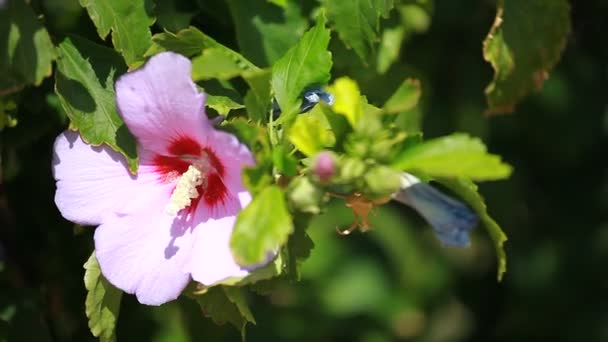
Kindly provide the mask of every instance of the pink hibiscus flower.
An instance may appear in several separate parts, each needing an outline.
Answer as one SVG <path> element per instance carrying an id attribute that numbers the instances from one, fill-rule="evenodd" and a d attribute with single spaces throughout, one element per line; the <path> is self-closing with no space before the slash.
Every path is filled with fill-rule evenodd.
<path id="1" fill-rule="evenodd" d="M 230 252 L 229 241 L 237 213 L 250 202 L 251 197 L 242 184 L 241 173 L 243 167 L 253 165 L 254 161 L 250 151 L 232 135 L 214 129 L 204 112 L 204 94 L 199 93 L 191 78 L 191 62 L 181 55 L 165 52 L 152 57 L 144 67 L 124 75 L 116 83 L 116 100 L 119 113 L 137 141 L 139 168 L 136 176 L 129 173 L 126 162 L 121 155 L 105 146 L 93 147 L 84 142 L 77 132 L 66 131 L 57 138 L 54 147 L 53 171 L 57 187 L 55 201 L 64 218 L 83 225 L 98 225 L 95 234 L 95 251 L 102 273 L 112 284 L 126 292 L 134 294 L 142 304 L 158 305 L 177 298 L 191 279 L 206 285 L 212 285 L 228 278 L 247 276 L 248 270 L 237 265 Z"/>

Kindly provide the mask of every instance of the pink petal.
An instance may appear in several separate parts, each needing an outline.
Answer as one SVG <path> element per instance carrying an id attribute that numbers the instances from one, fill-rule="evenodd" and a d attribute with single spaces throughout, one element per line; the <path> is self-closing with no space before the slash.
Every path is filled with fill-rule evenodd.
<path id="1" fill-rule="evenodd" d="M 213 129 L 209 131 L 205 141 L 205 145 L 210 147 L 216 154 L 216 155 L 225 169 L 225 173 L 222 178 L 223 181 L 230 193 L 235 194 L 239 193 L 245 190 L 242 179 L 242 174 L 243 168 L 255 165 L 253 156 L 247 147 L 239 142 L 239 140 L 233 135 Z"/>
<path id="2" fill-rule="evenodd" d="M 193 239 L 192 231 L 187 222 L 164 213 L 164 208 L 166 201 L 163 196 L 151 194 L 146 199 L 137 203 L 132 203 L 127 215 L 114 215 L 95 230 L 95 251 L 102 272 L 109 282 L 128 293 L 135 294 L 140 303 L 150 305 L 159 305 L 175 299 L 179 296 L 190 280 L 190 275 L 184 271 L 184 266 L 191 256 Z"/>
<path id="3" fill-rule="evenodd" d="M 85 143 L 77 132 L 65 131 L 56 140 L 54 145 L 53 172 L 56 182 L 57 190 L 55 196 L 55 202 L 64 218 L 77 223 L 87 225 L 97 225 L 102 223 L 106 217 L 114 212 L 119 211 L 144 188 L 151 185 L 156 181 L 143 171 L 136 177 L 129 173 L 124 157 L 118 153 L 105 146 L 93 147 Z"/>
<path id="4" fill-rule="evenodd" d="M 196 226 L 194 231 L 195 239 L 190 262 L 185 265 L 185 270 L 191 273 L 193 280 L 209 286 L 232 277 L 243 277 L 249 274 L 248 270 L 239 266 L 234 259 L 230 250 L 229 243 L 233 228 L 239 208 L 233 208 L 214 218 L 210 218 Z M 238 194 L 240 207 L 245 207 L 251 200 L 251 195 L 247 192 L 242 192 Z"/>
<path id="5" fill-rule="evenodd" d="M 199 93 L 191 78 L 191 61 L 185 57 L 172 52 L 164 52 L 154 56 L 141 68 L 123 75 L 116 83 L 116 98 L 118 110 L 129 129 L 143 146 L 149 149 L 162 154 L 168 154 L 168 147 L 174 141 L 184 136 L 194 138 L 200 141 L 211 124 L 204 113 L 204 94 Z"/>

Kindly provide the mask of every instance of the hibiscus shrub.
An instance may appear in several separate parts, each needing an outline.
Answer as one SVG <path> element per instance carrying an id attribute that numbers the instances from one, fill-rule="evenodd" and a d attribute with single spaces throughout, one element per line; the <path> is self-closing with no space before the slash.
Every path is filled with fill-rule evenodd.
<path id="1" fill-rule="evenodd" d="M 459 132 L 428 139 L 423 135 L 421 121 L 423 90 L 428 87 L 400 59 L 401 44 L 427 30 L 434 6 L 426 1 L 185 1 L 111 1 L 83 0 L 60 9 L 36 1 L 0 0 L 0 95 L 0 122 L 5 131 L 15 124 L 16 103 L 26 106 L 28 88 L 54 83 L 46 101 L 66 127 L 53 143 L 51 170 L 56 183 L 55 204 L 62 216 L 76 225 L 94 228 L 93 246 L 85 264 L 86 314 L 92 334 L 104 341 L 114 340 L 123 293 L 133 294 L 140 304 L 159 305 L 184 297 L 195 302 L 216 323 L 230 322 L 244 333 L 245 324 L 256 321 L 248 304 L 249 292 L 270 294 L 298 279 L 315 243 L 307 231 L 312 222 L 337 236 L 383 230 L 382 219 L 371 219 L 377 208 L 392 202 L 414 209 L 406 214 L 431 228 L 440 245 L 465 248 L 474 243 L 470 236 L 476 225 L 486 230 L 497 254 L 496 271 L 499 282 L 506 271 L 505 234 L 491 217 L 475 183 L 509 178 L 513 168 L 489 151 L 480 139 Z M 510 112 L 527 95 L 540 87 L 560 57 L 569 29 L 568 3 L 564 0 L 499 1 L 495 18 L 479 51 L 495 72 L 485 91 L 488 114 Z M 323 217 L 347 209 L 352 221 L 335 223 Z M 81 30 L 72 22 L 82 11 Z M 350 237 L 339 240 L 339 244 L 351 244 Z"/>

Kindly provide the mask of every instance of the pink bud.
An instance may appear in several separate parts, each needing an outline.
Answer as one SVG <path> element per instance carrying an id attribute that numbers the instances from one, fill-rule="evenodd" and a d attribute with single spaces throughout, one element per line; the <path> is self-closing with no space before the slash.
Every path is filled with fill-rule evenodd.
<path id="1" fill-rule="evenodd" d="M 331 179 L 335 173 L 336 169 L 335 157 L 331 152 L 327 151 L 323 151 L 317 154 L 314 166 L 314 173 L 317 177 L 321 183 L 328 183 Z"/>

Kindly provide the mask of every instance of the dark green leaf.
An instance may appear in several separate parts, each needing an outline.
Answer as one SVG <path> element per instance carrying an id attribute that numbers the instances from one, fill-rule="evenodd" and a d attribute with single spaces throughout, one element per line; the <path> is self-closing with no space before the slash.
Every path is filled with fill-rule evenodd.
<path id="1" fill-rule="evenodd" d="M 264 122 L 268 120 L 272 96 L 271 93 L 271 73 L 267 70 L 254 73 L 248 73 L 245 78 L 245 80 L 250 87 L 244 99 L 245 104 L 250 119 L 255 122 Z"/>
<path id="2" fill-rule="evenodd" d="M 499 156 L 487 153 L 486 148 L 480 140 L 464 134 L 455 134 L 430 140 L 410 148 L 406 149 L 397 156 L 393 164 L 396 169 L 407 171 L 418 171 L 431 176 L 442 177 L 466 177 L 477 180 L 493 180 L 507 178 L 511 173 L 512 169 L 509 165 L 502 162 Z"/>
<path id="3" fill-rule="evenodd" d="M 205 316 L 209 317 L 217 324 L 223 324 L 228 322 L 235 326 L 241 333 L 244 338 L 246 324 L 249 322 L 256 324 L 254 318 L 251 312 L 240 287 L 224 286 L 215 286 L 210 288 L 202 295 L 195 297 Z"/>
<path id="4" fill-rule="evenodd" d="M 359 0 L 341 1 L 323 0 L 322 3 L 327 12 L 328 19 L 333 22 L 340 37 L 348 47 L 352 47 L 364 63 L 366 63 L 370 55 L 374 50 L 374 45 L 376 42 L 379 29 L 379 17 L 386 16 L 392 7 L 392 1 L 378 0 Z"/>
<path id="5" fill-rule="evenodd" d="M 155 19 L 148 14 L 151 9 L 146 7 L 149 3 L 145 0 L 132 0 L 128 1 L 120 0 L 79 0 L 81 6 L 85 7 L 91 19 L 94 23 L 101 38 L 105 39 L 111 30 L 112 33 L 112 41 L 115 49 L 121 53 L 128 66 L 142 60 L 144 54 L 151 44 L 151 33 L 149 27 L 153 24 Z"/>
<path id="6" fill-rule="evenodd" d="M 497 276 L 498 280 L 501 280 L 507 268 L 507 260 L 503 245 L 507 241 L 507 237 L 500 227 L 489 215 L 487 211 L 487 207 L 483 198 L 478 192 L 477 186 L 471 181 L 465 178 L 460 178 L 458 179 L 436 179 L 441 183 L 465 200 L 475 211 L 479 216 L 494 243 L 498 261 Z"/>
<path id="7" fill-rule="evenodd" d="M 277 185 L 272 185 L 267 187 L 257 194 L 249 205 L 242 210 L 238 216 L 231 239 L 230 246 L 233 254 L 236 260 L 240 265 L 247 266 L 257 265 L 264 262 L 271 254 L 275 252 L 287 241 L 288 237 L 293 231 L 293 225 L 291 217 L 287 209 L 283 192 Z"/>
<path id="8" fill-rule="evenodd" d="M 570 27 L 569 4 L 567 0 L 500 0 L 498 6 L 496 17 L 493 25 L 483 44 L 483 51 L 485 60 L 491 63 L 495 72 L 493 81 L 488 86 L 485 91 L 488 104 L 487 114 L 511 112 L 515 109 L 516 104 L 533 91 L 541 89 L 551 70 L 557 63 L 565 46 Z"/>
<path id="9" fill-rule="evenodd" d="M 51 75 L 52 69 L 52 62 L 55 58 L 55 49 L 47 31 L 37 19 L 35 14 L 25 1 L 12 0 L 0 7 L 0 96 L 16 92 L 24 86 L 29 84 L 40 85 L 43 79 Z"/>
<path id="10" fill-rule="evenodd" d="M 188 27 L 192 18 L 196 15 L 198 8 L 194 2 L 187 0 L 156 0 L 154 11 L 157 18 L 157 23 L 165 29 L 170 31 L 175 32 Z"/>
<path id="11" fill-rule="evenodd" d="M 229 5 L 236 27 L 238 43 L 243 54 L 260 66 L 269 66 L 286 53 L 288 49 L 295 45 L 308 27 L 308 22 L 301 14 L 298 2 L 283 0 L 283 9 L 269 3 L 265 0 L 229 0 Z"/>
<path id="12" fill-rule="evenodd" d="M 103 276 L 100 269 L 94 253 L 93 253 L 84 265 L 85 271 L 84 281 L 87 294 L 85 308 L 86 315 L 89 320 L 88 325 L 93 335 L 97 337 L 103 342 L 116 340 L 115 331 L 117 321 L 120 309 L 120 304 L 122 292 L 109 283 Z"/>
<path id="13" fill-rule="evenodd" d="M 308 234 L 307 231 L 312 215 L 305 213 L 296 213 L 294 219 L 295 225 L 293 234 L 290 235 L 285 251 L 287 255 L 287 268 L 285 271 L 289 279 L 299 281 L 301 276 L 301 271 L 300 271 L 302 263 L 310 257 L 311 252 L 314 247 L 314 243 Z"/>
<path id="14" fill-rule="evenodd" d="M 301 95 L 305 88 L 315 84 L 326 84 L 330 78 L 330 71 L 332 64 L 331 55 L 327 50 L 330 37 L 330 32 L 325 26 L 326 20 L 324 15 L 321 11 L 318 16 L 316 25 L 305 34 L 295 47 L 292 48 L 279 60 L 274 65 L 272 71 L 272 88 L 278 103 L 282 111 L 282 118 L 289 118 L 300 111 Z"/>
<path id="15" fill-rule="evenodd" d="M 71 121 L 70 127 L 80 131 L 81 136 L 86 142 L 96 146 L 106 144 L 126 157 L 130 168 L 134 172 L 137 168 L 137 159 L 134 139 L 117 113 L 115 106 L 115 100 L 114 83 L 117 76 L 125 71 L 124 61 L 113 50 L 97 45 L 82 39 L 67 38 L 58 46 L 59 56 L 57 63 L 55 90 L 64 109 Z"/>

